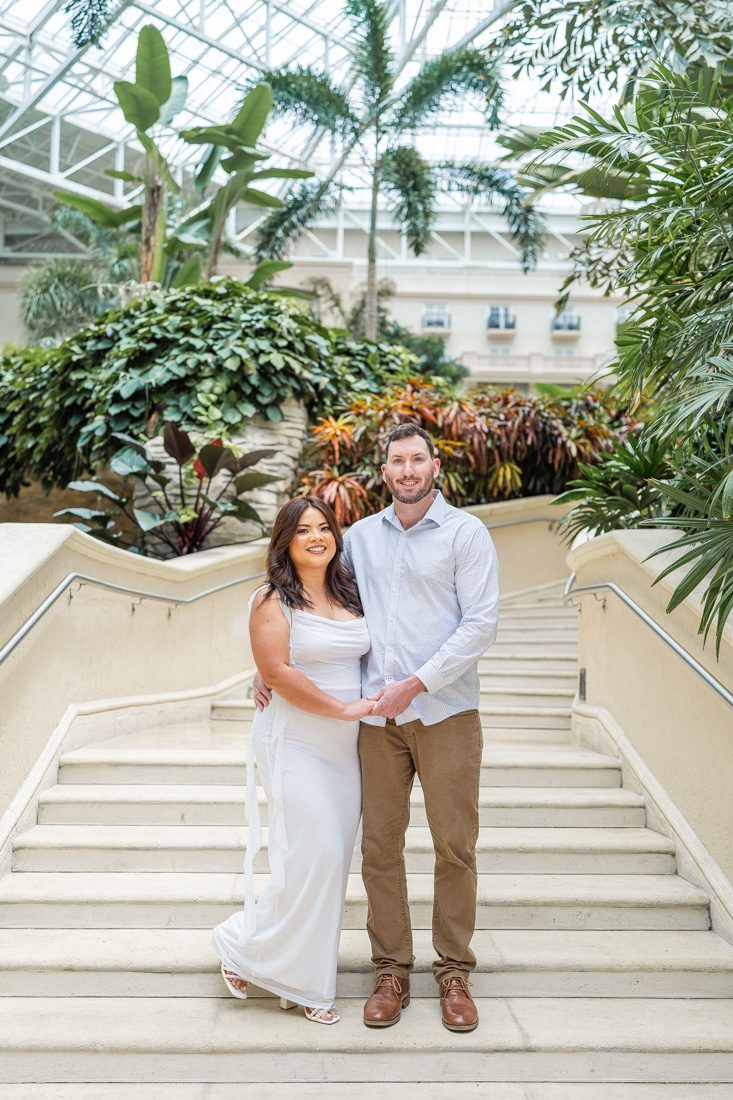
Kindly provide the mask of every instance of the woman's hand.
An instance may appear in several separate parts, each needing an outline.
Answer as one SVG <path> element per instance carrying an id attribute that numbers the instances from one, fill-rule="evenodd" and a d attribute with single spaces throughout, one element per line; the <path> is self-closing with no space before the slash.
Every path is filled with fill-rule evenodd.
<path id="1" fill-rule="evenodd" d="M 382 693 L 381 691 L 373 695 L 362 698 L 349 703 L 344 704 L 343 713 L 341 717 L 343 721 L 358 721 L 372 713 L 374 707 Z"/>

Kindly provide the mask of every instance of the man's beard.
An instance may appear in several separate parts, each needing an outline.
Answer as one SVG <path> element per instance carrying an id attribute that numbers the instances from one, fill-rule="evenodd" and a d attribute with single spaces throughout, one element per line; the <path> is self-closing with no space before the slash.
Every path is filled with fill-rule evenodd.
<path id="1" fill-rule="evenodd" d="M 413 504 L 422 500 L 432 492 L 434 487 L 434 477 L 431 478 L 426 486 L 418 485 L 413 489 L 407 491 L 401 488 L 391 479 L 385 476 L 385 480 L 393 498 L 400 503 L 409 504 Z"/>

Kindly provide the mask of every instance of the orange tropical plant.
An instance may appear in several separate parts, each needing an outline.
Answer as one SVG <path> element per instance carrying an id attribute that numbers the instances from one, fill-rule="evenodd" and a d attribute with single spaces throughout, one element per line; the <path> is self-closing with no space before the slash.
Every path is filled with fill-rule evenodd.
<path id="1" fill-rule="evenodd" d="M 297 492 L 315 493 L 332 505 L 343 527 L 385 506 L 389 497 L 380 475 L 385 437 L 396 424 L 411 422 L 423 427 L 434 439 L 441 462 L 441 488 L 450 501 L 458 507 L 498 499 L 561 492 L 569 480 L 579 475 L 579 462 L 593 463 L 601 453 L 612 450 L 614 442 L 638 431 L 640 423 L 617 406 L 601 391 L 589 391 L 579 396 L 549 399 L 512 390 L 471 389 L 460 393 L 451 384 L 437 379 L 417 378 L 395 385 L 381 394 L 369 393 L 354 399 L 337 415 L 321 418 L 314 426 Z"/>

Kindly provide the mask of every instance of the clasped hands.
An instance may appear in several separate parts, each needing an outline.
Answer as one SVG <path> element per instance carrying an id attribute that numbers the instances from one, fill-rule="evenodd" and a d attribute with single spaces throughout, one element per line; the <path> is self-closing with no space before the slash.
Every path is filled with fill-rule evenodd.
<path id="1" fill-rule="evenodd" d="M 353 720 L 369 715 L 389 719 L 393 719 L 404 713 L 418 694 L 426 690 L 424 685 L 416 676 L 412 675 L 400 681 L 393 681 L 374 694 L 348 705 L 348 710 L 354 712 L 347 714 L 348 719 Z M 254 678 L 253 684 L 255 704 L 258 710 L 264 710 L 271 700 L 271 691 L 258 672 Z"/>

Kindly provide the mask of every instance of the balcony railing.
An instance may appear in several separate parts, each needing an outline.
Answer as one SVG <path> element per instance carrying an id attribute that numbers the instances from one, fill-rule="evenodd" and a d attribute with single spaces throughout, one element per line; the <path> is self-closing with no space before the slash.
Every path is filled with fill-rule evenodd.
<path id="1" fill-rule="evenodd" d="M 487 319 L 487 333 L 489 337 L 494 336 L 513 335 L 516 330 L 517 324 L 516 314 L 509 307 L 490 307 Z"/>
<path id="2" fill-rule="evenodd" d="M 451 315 L 449 311 L 442 309 L 426 309 L 422 315 L 421 328 L 423 332 L 429 332 L 437 334 L 448 334 L 451 330 Z"/>
<path id="3" fill-rule="evenodd" d="M 581 329 L 581 319 L 579 315 L 568 313 L 563 313 L 552 318 L 551 327 L 553 334 L 579 334 Z"/>

